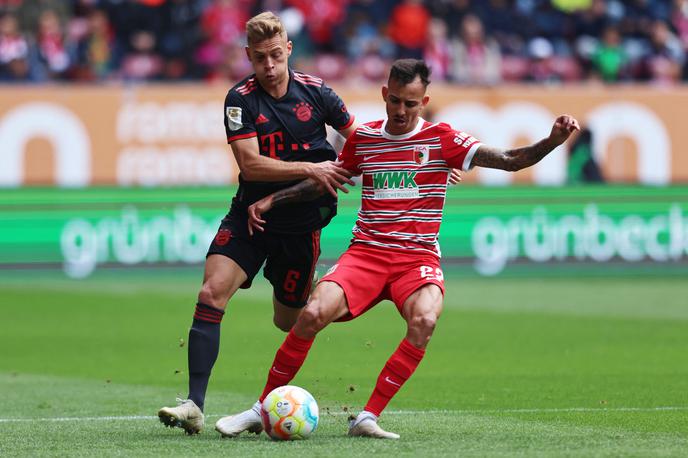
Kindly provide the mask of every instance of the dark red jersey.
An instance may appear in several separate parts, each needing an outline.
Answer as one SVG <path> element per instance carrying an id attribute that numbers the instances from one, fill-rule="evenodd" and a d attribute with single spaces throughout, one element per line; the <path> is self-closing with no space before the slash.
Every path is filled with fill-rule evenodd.
<path id="1" fill-rule="evenodd" d="M 226 97 L 224 121 L 229 144 L 238 139 L 257 137 L 261 155 L 284 161 L 303 161 L 316 163 L 336 159 L 336 151 L 326 140 L 326 124 L 340 130 L 352 125 L 353 120 L 339 96 L 319 78 L 291 70 L 287 93 L 281 99 L 276 99 L 263 90 L 253 74 L 232 88 Z M 281 233 L 304 233 L 319 229 L 327 224 L 336 211 L 336 200 L 328 194 L 314 201 L 289 204 L 273 209 L 265 214 L 267 231 Z M 232 204 L 233 210 L 245 212 L 249 205 L 270 194 L 293 185 L 299 181 L 277 182 L 260 182 L 244 180 L 240 173 L 239 178 L 239 188 Z"/>

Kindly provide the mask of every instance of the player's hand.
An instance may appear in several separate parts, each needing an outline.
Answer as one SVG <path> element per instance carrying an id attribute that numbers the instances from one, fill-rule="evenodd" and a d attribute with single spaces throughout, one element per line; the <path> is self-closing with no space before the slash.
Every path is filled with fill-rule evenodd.
<path id="1" fill-rule="evenodd" d="M 449 185 L 455 185 L 462 181 L 462 178 L 460 169 L 453 168 L 451 171 L 448 181 Z"/>
<path id="2" fill-rule="evenodd" d="M 250 236 L 253 236 L 254 231 L 264 232 L 264 224 L 267 222 L 262 218 L 262 214 L 268 211 L 272 208 L 272 196 L 268 196 L 258 201 L 257 201 L 248 207 L 248 231 Z"/>
<path id="3" fill-rule="evenodd" d="M 555 121 L 550 134 L 549 139 L 558 145 L 564 143 L 573 132 L 580 129 L 580 126 L 577 120 L 573 117 L 569 115 L 560 115 Z"/>
<path id="4" fill-rule="evenodd" d="M 326 161 L 312 164 L 311 172 L 309 176 L 313 179 L 324 189 L 336 198 L 338 189 L 348 194 L 348 189 L 343 185 L 348 184 L 353 186 L 355 184 L 350 178 L 354 175 L 349 171 L 342 167 L 342 162 L 338 161 Z"/>

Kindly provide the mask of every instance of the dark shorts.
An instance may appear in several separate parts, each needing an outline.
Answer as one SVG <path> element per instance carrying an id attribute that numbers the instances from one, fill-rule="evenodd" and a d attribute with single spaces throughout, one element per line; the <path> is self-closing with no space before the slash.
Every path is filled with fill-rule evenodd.
<path id="1" fill-rule="evenodd" d="M 264 263 L 263 275 L 272 284 L 275 296 L 279 302 L 290 307 L 301 308 L 306 304 L 311 287 L 316 264 L 320 253 L 320 230 L 305 234 L 275 234 L 256 232 L 251 237 L 248 233 L 246 217 L 229 213 L 222 221 L 218 231 L 210 246 L 207 255 L 220 254 L 228 257 L 236 262 L 244 271 L 248 278 L 241 288 L 249 288 L 254 278 Z"/>

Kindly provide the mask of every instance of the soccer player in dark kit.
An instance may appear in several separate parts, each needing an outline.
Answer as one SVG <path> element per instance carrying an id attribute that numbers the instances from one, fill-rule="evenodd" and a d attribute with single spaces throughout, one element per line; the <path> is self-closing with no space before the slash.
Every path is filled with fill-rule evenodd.
<path id="1" fill-rule="evenodd" d="M 219 353 L 220 327 L 227 303 L 239 288 L 247 288 L 265 262 L 264 275 L 273 287 L 274 324 L 286 332 L 291 328 L 308 298 L 319 253 L 320 231 L 336 213 L 336 189 L 346 191 L 344 183 L 353 184 L 350 173 L 335 162 L 336 152 L 326 139 L 326 123 L 346 137 L 355 130 L 354 120 L 339 97 L 319 78 L 292 70 L 287 64 L 292 47 L 279 17 L 267 11 L 254 17 L 246 23 L 247 41 L 246 52 L 255 73 L 234 86 L 226 96 L 224 119 L 227 136 L 240 170 L 238 191 L 208 251 L 203 281 L 189 334 L 188 349 L 189 394 L 177 407 L 163 407 L 158 413 L 160 420 L 167 426 L 183 428 L 189 435 L 200 432 L 204 425 L 204 402 L 210 374 Z M 271 222 L 262 233 L 249 236 L 247 228 L 247 207 L 266 196 L 307 178 L 313 178 L 329 192 L 316 200 L 281 207 L 271 213 Z M 235 433 L 218 422 L 217 429 L 226 437 Z"/>

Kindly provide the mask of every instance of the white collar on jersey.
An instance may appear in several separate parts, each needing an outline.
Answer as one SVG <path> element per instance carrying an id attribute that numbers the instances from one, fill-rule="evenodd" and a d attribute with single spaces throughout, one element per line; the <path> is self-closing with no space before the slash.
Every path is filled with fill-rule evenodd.
<path id="1" fill-rule="evenodd" d="M 417 122 L 417 124 L 413 130 L 407 133 L 399 135 L 392 135 L 386 131 L 386 126 L 389 119 L 384 119 L 381 129 L 381 133 L 384 138 L 391 140 L 404 140 L 412 137 L 421 131 L 424 124 L 425 120 L 419 116 Z"/>

